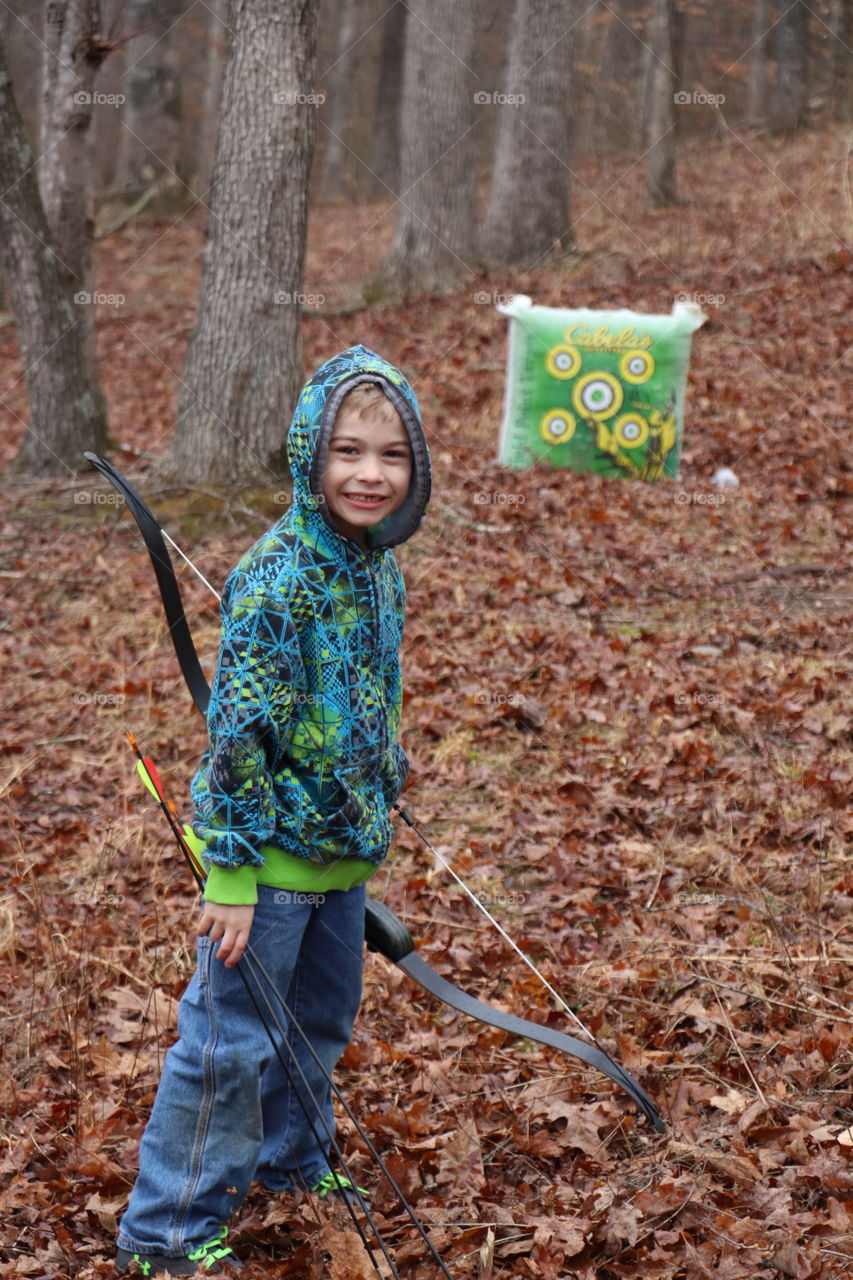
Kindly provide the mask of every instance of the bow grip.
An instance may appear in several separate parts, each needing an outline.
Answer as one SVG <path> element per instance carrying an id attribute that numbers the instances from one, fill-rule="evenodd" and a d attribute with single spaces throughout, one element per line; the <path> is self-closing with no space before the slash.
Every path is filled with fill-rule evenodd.
<path id="1" fill-rule="evenodd" d="M 365 904 L 365 939 L 368 949 L 374 952 L 379 952 L 396 964 L 414 950 L 414 940 L 405 925 L 387 905 L 382 902 L 367 898 Z"/>

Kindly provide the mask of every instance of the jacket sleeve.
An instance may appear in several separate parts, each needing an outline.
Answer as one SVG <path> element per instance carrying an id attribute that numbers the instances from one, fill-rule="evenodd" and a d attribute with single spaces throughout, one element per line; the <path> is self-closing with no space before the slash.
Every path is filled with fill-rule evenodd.
<path id="1" fill-rule="evenodd" d="M 229 580 L 223 600 L 221 645 L 208 713 L 209 747 L 191 787 L 196 810 L 195 833 L 206 842 L 206 861 L 222 868 L 264 865 L 259 846 L 272 841 L 276 826 L 274 779 L 276 764 L 287 737 L 297 691 L 305 686 L 301 655 L 288 598 L 274 588 L 253 586 L 239 569 Z"/>

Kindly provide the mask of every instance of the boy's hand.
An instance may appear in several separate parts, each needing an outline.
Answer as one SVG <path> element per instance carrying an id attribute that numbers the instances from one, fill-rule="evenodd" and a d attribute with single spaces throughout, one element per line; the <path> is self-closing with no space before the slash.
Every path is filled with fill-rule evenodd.
<path id="1" fill-rule="evenodd" d="M 229 969 L 237 964 L 248 942 L 254 911 L 254 905 L 229 905 L 206 902 L 197 932 L 199 936 L 208 934 L 212 942 L 220 941 L 218 956 Z"/>

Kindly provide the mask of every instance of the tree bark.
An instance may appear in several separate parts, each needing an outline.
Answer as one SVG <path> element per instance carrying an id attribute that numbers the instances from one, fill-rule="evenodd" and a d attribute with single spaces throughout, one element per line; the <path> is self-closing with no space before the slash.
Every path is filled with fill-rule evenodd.
<path id="1" fill-rule="evenodd" d="M 767 33 L 770 25 L 768 0 L 754 0 L 751 40 L 750 73 L 748 95 L 748 117 L 751 122 L 756 123 L 764 119 L 767 101 Z"/>
<path id="2" fill-rule="evenodd" d="M 529 267 L 554 250 L 564 251 L 573 244 L 570 215 L 569 104 L 571 9 L 561 0 L 516 0 L 512 23 L 505 91 L 490 94 L 492 101 L 479 107 L 500 112 L 490 200 L 480 242 L 484 258 L 494 265 L 518 264 Z"/>
<path id="3" fill-rule="evenodd" d="M 77 308 L 90 384 L 101 414 L 106 418 L 106 408 L 98 381 L 95 315 L 96 310 L 92 248 L 94 229 L 94 110 L 116 110 L 115 104 L 99 101 L 95 91 L 96 74 L 108 51 L 100 36 L 99 0 L 47 0 L 44 10 L 42 80 L 38 174 L 40 194 L 59 270 Z"/>
<path id="4" fill-rule="evenodd" d="M 853 0 L 836 0 L 832 17 L 832 114 L 837 121 L 846 122 L 853 120 L 853 45 Z"/>
<path id="5" fill-rule="evenodd" d="M 373 194 L 382 195 L 399 190 L 400 168 L 400 116 L 405 48 L 407 8 L 401 0 L 395 0 L 384 17 L 372 135 L 370 168 L 374 176 Z"/>
<path id="6" fill-rule="evenodd" d="M 473 268 L 476 218 L 476 160 L 473 135 L 476 80 L 471 68 L 474 42 L 474 5 L 466 0 L 407 0 L 408 10 L 402 119 L 401 186 L 393 242 L 373 284 L 375 289 L 394 292 L 437 291 L 449 288 Z"/>
<path id="7" fill-rule="evenodd" d="M 675 0 L 655 0 L 651 54 L 651 66 L 646 146 L 647 199 L 651 208 L 669 207 L 676 202 L 676 121 L 678 81 L 675 32 L 676 12 Z"/>
<path id="8" fill-rule="evenodd" d="M 80 306 L 75 306 L 67 271 L 60 269 L 37 186 L 34 157 L 26 137 L 6 66 L 4 49 L 0 42 L 0 190 L 0 264 L 15 315 L 29 397 L 31 421 L 12 469 L 42 477 L 76 472 L 80 468 L 84 449 L 103 449 L 107 430 L 98 393 L 94 391 L 84 355 Z"/>
<path id="9" fill-rule="evenodd" d="M 200 198 L 205 199 L 210 186 L 213 171 L 218 127 L 220 117 L 227 36 L 227 0 L 205 0 L 208 10 L 206 64 L 201 118 L 198 133 L 194 183 Z"/>
<path id="10" fill-rule="evenodd" d="M 606 34 L 598 83 L 594 85 L 596 104 L 594 113 L 599 145 L 607 147 L 615 146 L 621 152 L 632 152 L 642 148 L 646 132 L 643 126 L 643 113 L 636 108 L 637 86 L 643 80 L 646 52 L 643 40 L 638 38 L 639 17 L 634 6 L 623 0 L 605 1 L 601 18 L 605 25 Z"/>
<path id="11" fill-rule="evenodd" d="M 356 0 L 337 0 L 338 35 L 336 42 L 333 71 L 324 78 L 329 100 L 324 124 L 319 189 L 319 200 L 330 201 L 340 197 L 346 149 L 344 134 L 349 116 L 354 85 L 351 55 L 355 32 Z"/>
<path id="12" fill-rule="evenodd" d="M 795 0 L 790 4 L 785 0 L 781 13 L 774 29 L 774 49 L 776 60 L 776 76 L 771 99 L 771 128 L 776 135 L 789 136 L 806 125 L 808 116 L 808 7 L 804 0 Z"/>
<path id="13" fill-rule="evenodd" d="M 315 131 L 314 88 L 317 0 L 283 0 L 273 7 L 262 0 L 235 0 L 230 15 L 232 42 L 225 77 L 221 122 L 214 173 L 209 234 L 196 321 L 190 340 L 173 440 L 158 469 L 162 477 L 221 483 L 241 482 L 284 471 L 286 429 L 303 379 L 300 328 L 309 171 Z"/>
<path id="14" fill-rule="evenodd" d="M 186 0 L 127 0 L 127 24 L 133 34 L 126 47 L 125 103 L 122 118 L 122 131 L 117 170 L 117 182 L 125 188 L 130 199 L 157 182 L 159 190 L 156 211 L 167 214 L 186 206 L 191 196 L 186 174 L 180 172 L 182 106 L 180 88 L 181 75 L 175 28 L 186 8 Z"/>

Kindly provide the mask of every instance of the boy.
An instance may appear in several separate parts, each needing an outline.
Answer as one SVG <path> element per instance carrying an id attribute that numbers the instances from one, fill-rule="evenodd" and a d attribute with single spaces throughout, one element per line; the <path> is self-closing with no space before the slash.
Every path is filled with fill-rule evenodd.
<path id="1" fill-rule="evenodd" d="M 431 493 L 429 457 L 414 392 L 397 369 L 359 345 L 324 363 L 302 391 L 287 438 L 294 493 L 288 513 L 250 550 L 230 576 L 223 593 L 221 646 L 208 715 L 209 748 L 194 779 L 195 833 L 204 840 L 208 874 L 198 940 L 198 965 L 178 1010 L 180 1038 L 170 1051 L 140 1151 L 140 1173 L 119 1230 L 117 1268 L 123 1273 L 135 1259 L 145 1275 L 220 1272 L 241 1265 L 225 1241 L 227 1219 L 239 1208 L 254 1177 L 273 1190 L 308 1189 L 324 1195 L 335 1186 L 325 1145 L 319 1145 L 235 968 L 249 941 L 330 1074 L 349 1041 L 361 994 L 365 882 L 385 857 L 391 836 L 389 810 L 405 782 L 408 764 L 396 740 L 401 702 L 399 656 L 406 588 L 391 549 L 415 533 Z M 329 1081 L 294 1029 L 288 1028 L 289 1041 L 330 1128 L 333 1123 Z M 327 1128 L 315 1118 L 322 1140 Z"/>

